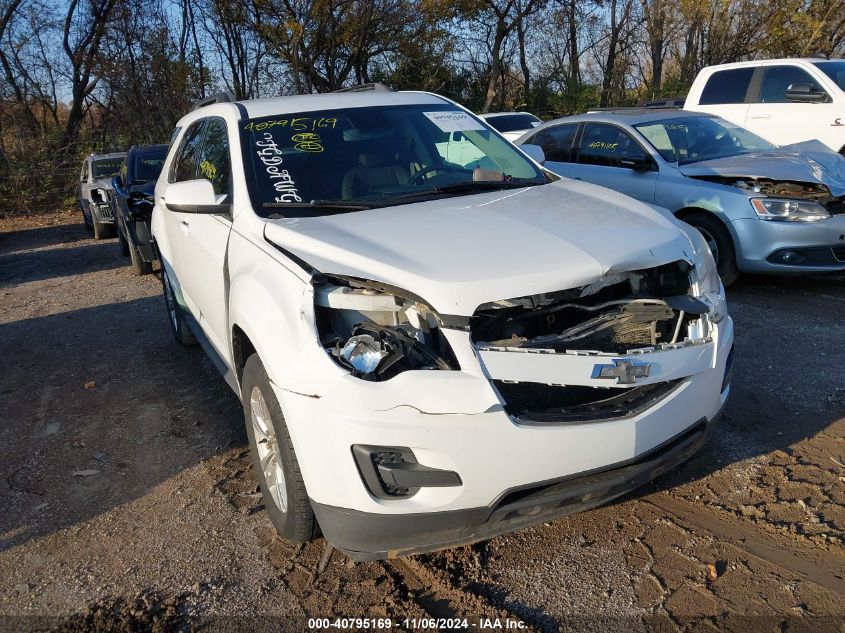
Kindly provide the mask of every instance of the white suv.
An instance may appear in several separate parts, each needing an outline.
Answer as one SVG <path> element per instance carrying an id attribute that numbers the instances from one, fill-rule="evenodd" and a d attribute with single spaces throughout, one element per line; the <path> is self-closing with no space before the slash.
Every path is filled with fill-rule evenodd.
<path id="1" fill-rule="evenodd" d="M 647 481 L 691 455 L 704 440 L 730 393 L 733 329 L 712 257 L 699 234 L 639 202 L 601 187 L 554 177 L 516 148 L 471 113 L 442 96 L 373 90 L 212 104 L 183 117 L 156 187 L 152 227 L 171 325 L 179 343 L 201 342 L 243 403 L 249 442 L 269 517 L 282 535 L 297 542 L 311 538 L 318 523 L 327 540 L 359 559 L 401 555 L 471 542 L 603 503 Z M 487 165 L 446 161 L 443 143 L 455 131 L 478 148 Z"/>
<path id="2" fill-rule="evenodd" d="M 698 74 L 685 101 L 684 109 L 716 114 L 763 137 L 773 143 L 781 146 L 817 139 L 834 151 L 845 155 L 845 59 L 789 58 L 782 59 L 734 63 L 708 67 Z"/>

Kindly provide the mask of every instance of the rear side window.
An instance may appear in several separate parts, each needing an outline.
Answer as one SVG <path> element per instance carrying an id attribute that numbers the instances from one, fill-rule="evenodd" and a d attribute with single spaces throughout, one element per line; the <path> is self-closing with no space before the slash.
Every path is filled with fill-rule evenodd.
<path id="1" fill-rule="evenodd" d="M 572 162 L 572 146 L 577 132 L 578 124 L 568 124 L 545 128 L 537 132 L 527 143 L 539 145 L 543 150 L 547 161 L 558 162 Z"/>
<path id="2" fill-rule="evenodd" d="M 587 123 L 580 143 L 578 159 L 579 163 L 611 167 L 625 167 L 621 164 L 622 160 L 636 155 L 641 156 L 645 153 L 640 145 L 625 131 L 613 125 L 598 123 Z"/>
<path id="3" fill-rule="evenodd" d="M 810 84 L 815 92 L 825 92 L 819 84 L 808 72 L 796 66 L 788 65 L 766 67 L 764 73 L 758 101 L 764 103 L 786 103 L 785 93 L 788 88 L 795 84 Z"/>
<path id="4" fill-rule="evenodd" d="M 198 159 L 199 177 L 208 179 L 213 185 L 215 194 L 220 195 L 228 193 L 230 176 L 230 157 L 226 123 L 221 119 L 211 119 L 208 123 L 202 148 Z"/>
<path id="5" fill-rule="evenodd" d="M 699 104 L 704 105 L 744 103 L 750 82 L 755 69 L 750 67 L 718 71 L 710 76 L 702 92 Z"/>
<path id="6" fill-rule="evenodd" d="M 205 121 L 198 121 L 190 126 L 186 132 L 175 157 L 171 171 L 170 178 L 170 182 L 177 182 L 195 179 L 197 178 L 197 159 L 201 146 L 205 125 Z"/>

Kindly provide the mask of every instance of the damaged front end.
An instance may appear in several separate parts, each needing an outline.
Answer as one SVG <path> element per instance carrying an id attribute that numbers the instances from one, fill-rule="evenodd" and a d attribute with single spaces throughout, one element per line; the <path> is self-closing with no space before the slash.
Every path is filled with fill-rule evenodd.
<path id="1" fill-rule="evenodd" d="M 488 303 L 479 307 L 471 320 L 471 339 L 507 412 L 522 424 L 577 423 L 635 415 L 670 394 L 688 375 L 709 368 L 713 356 L 704 350 L 712 341 L 711 328 L 725 308 L 714 304 L 713 297 L 694 284 L 692 267 L 684 260 L 653 268 L 608 274 L 594 283 L 574 289 Z"/>
<path id="2" fill-rule="evenodd" d="M 338 363 L 356 377 L 371 381 L 385 381 L 407 370 L 449 370 L 460 369 L 454 354 L 442 332 L 440 317 L 426 302 L 410 293 L 370 281 L 342 276 L 317 275 L 312 281 L 315 295 L 315 310 L 320 341 L 323 346 Z"/>
<path id="3" fill-rule="evenodd" d="M 764 219 L 790 219 L 787 214 L 790 209 L 796 217 L 803 210 L 804 219 L 823 219 L 832 215 L 845 214 L 845 198 L 834 196 L 829 187 L 820 183 L 766 179 L 768 178 L 738 177 L 710 175 L 706 176 L 692 176 L 696 179 L 739 188 L 751 194 L 766 197 L 754 199 L 763 200 L 770 198 L 784 208 L 778 213 L 773 213 L 760 203 L 753 205 L 759 216 L 762 211 Z"/>

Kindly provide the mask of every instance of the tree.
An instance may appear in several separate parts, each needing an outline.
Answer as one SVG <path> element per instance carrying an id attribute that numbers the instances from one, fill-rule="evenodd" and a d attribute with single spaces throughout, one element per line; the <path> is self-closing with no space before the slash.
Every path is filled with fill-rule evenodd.
<path id="1" fill-rule="evenodd" d="M 64 21 L 63 32 L 63 47 L 69 62 L 69 77 L 72 99 L 61 144 L 62 148 L 67 155 L 74 148 L 78 139 L 82 122 L 87 110 L 86 100 L 96 86 L 99 77 L 93 75 L 94 67 L 98 63 L 101 43 L 109 20 L 118 0 L 70 0 Z"/>

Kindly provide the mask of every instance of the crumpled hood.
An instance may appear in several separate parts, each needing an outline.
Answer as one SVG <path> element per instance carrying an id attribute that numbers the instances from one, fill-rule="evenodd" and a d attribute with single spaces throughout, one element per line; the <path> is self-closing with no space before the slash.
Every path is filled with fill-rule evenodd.
<path id="1" fill-rule="evenodd" d="M 781 147 L 769 152 L 758 152 L 742 155 L 708 160 L 680 166 L 679 170 L 687 177 L 712 176 L 746 178 L 763 178 L 779 181 L 789 181 L 819 183 L 826 185 L 834 196 L 839 197 L 845 195 L 845 159 L 819 141 L 814 140 Z"/>
<path id="2" fill-rule="evenodd" d="M 264 237 L 323 272 L 359 277 L 394 285 L 422 297 L 439 313 L 470 316 L 481 303 L 582 286 L 609 272 L 652 267 L 689 257 L 690 243 L 671 221 L 645 205 L 619 193 L 583 182 L 564 180 L 547 185 L 473 195 L 322 217 L 268 220 Z"/>

